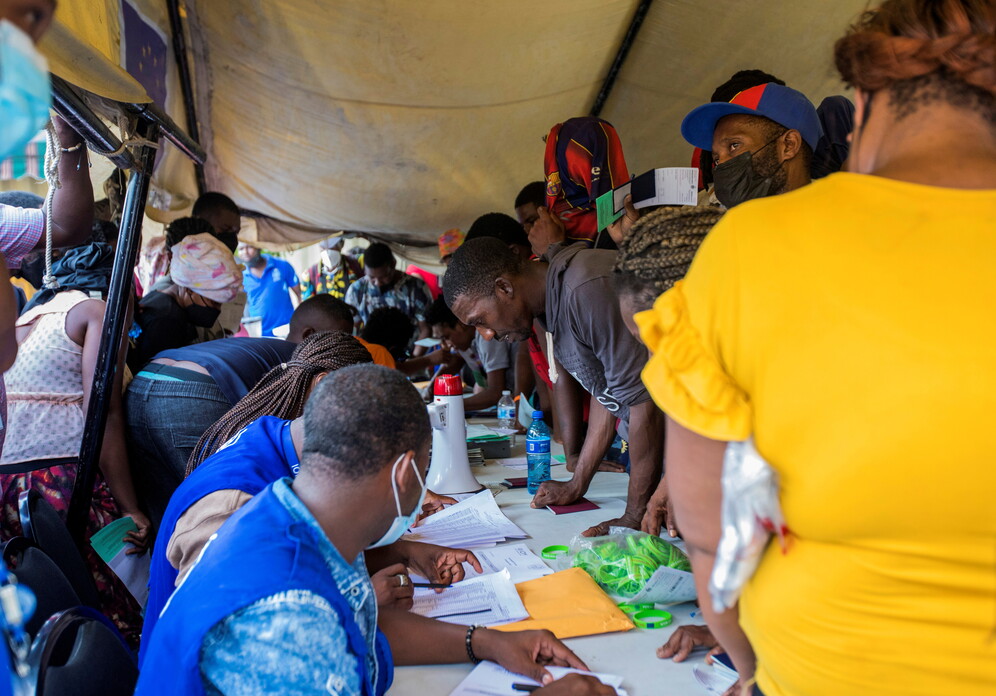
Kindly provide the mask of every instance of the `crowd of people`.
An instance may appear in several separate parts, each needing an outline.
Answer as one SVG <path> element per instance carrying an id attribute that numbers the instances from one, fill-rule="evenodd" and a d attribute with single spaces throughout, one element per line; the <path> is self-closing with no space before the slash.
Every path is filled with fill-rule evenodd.
<path id="1" fill-rule="evenodd" d="M 118 235 L 114 206 L 95 202 L 82 138 L 58 116 L 51 118 L 63 155 L 48 202 L 13 196 L 0 201 L 0 278 L 12 291 L 0 294 L 0 541 L 22 536 L 19 496 L 33 490 L 66 518 L 93 390 L 109 387 L 109 406 L 87 522 L 90 536 L 120 517 L 132 518 L 131 552 L 151 555 L 150 593 L 144 608 L 91 548 L 85 556 L 103 611 L 139 655 L 138 694 L 385 693 L 396 665 L 490 661 L 540 681 L 543 696 L 615 693 L 596 679 L 576 674 L 553 682 L 546 666 L 587 667 L 569 648 L 547 631 L 504 632 L 449 624 L 413 614 L 409 571 L 446 585 L 481 567 L 473 552 L 401 540 L 410 525 L 456 501 L 426 488 L 431 432 L 420 383 L 450 372 L 464 376 L 467 412 L 491 412 L 506 391 L 540 409 L 565 453 L 570 480 L 542 483 L 532 507 L 579 502 L 599 471 L 629 476 L 624 514 L 577 532 L 596 537 L 619 525 L 686 542 L 705 625 L 678 627 L 656 655 L 682 662 L 697 647 L 729 654 L 739 678 L 729 694 L 994 694 L 994 446 L 984 422 L 996 406 L 996 375 L 990 354 L 996 323 L 984 304 L 996 291 L 996 4 L 988 0 L 887 0 L 858 19 L 835 44 L 833 59 L 855 98 L 829 94 L 818 106 L 773 74 L 741 69 L 684 118 L 680 127 L 699 172 L 699 205 L 636 209 L 630 196 L 618 221 L 600 224 L 595 199 L 630 180 L 620 132 L 603 119 L 576 116 L 551 127 L 536 180 L 461 231 L 450 228 L 437 239 L 442 276 L 412 265 L 402 272 L 393 248 L 378 240 L 355 253 L 339 235 L 318 242 L 320 262 L 305 270 L 240 238 L 241 208 L 224 193 L 207 192 L 140 252 L 112 381 L 94 384 Z M 776 478 L 786 543 L 769 545 L 732 606 L 719 610 L 711 586 L 733 474 L 723 469 L 728 443 L 750 440 Z M 0 6 L 10 24 L 36 42 L 51 20 L 53 1 L 39 17 Z"/>

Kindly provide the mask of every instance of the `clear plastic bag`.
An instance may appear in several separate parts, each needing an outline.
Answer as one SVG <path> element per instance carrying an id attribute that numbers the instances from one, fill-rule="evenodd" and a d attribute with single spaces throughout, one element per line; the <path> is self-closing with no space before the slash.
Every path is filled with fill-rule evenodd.
<path id="1" fill-rule="evenodd" d="M 783 550 L 788 531 L 780 508 L 777 474 L 756 450 L 753 439 L 729 443 L 724 456 L 722 478 L 722 532 L 709 585 L 714 611 L 721 612 L 733 607 L 738 600 L 743 587 L 754 573 L 772 534 L 776 533 Z"/>
<path id="2" fill-rule="evenodd" d="M 679 547 L 658 537 L 627 528 L 613 527 L 608 536 L 594 537 L 577 537 L 570 543 L 570 553 L 558 559 L 560 568 L 577 567 L 584 569 L 613 599 L 622 602 L 671 604 L 695 600 L 694 582 L 688 557 Z"/>

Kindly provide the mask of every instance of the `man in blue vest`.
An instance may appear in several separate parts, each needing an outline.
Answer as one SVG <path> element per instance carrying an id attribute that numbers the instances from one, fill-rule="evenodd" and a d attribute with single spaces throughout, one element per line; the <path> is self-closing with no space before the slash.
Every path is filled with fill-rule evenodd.
<path id="1" fill-rule="evenodd" d="M 136 691 L 137 696 L 156 694 L 384 694 L 392 681 L 394 664 L 447 663 L 490 658 L 510 670 L 549 683 L 548 664 L 586 668 L 579 658 L 547 631 L 502 632 L 443 623 L 400 610 L 378 609 L 361 552 L 396 541 L 417 517 L 424 496 L 431 432 L 425 407 L 417 391 L 402 374 L 378 365 L 348 366 L 328 376 L 314 391 L 305 409 L 305 430 L 300 471 L 295 479 L 283 478 L 265 489 L 224 524 L 170 600 L 151 639 Z M 571 678 L 542 689 L 544 696 L 563 694 L 612 694 L 591 680 Z"/>

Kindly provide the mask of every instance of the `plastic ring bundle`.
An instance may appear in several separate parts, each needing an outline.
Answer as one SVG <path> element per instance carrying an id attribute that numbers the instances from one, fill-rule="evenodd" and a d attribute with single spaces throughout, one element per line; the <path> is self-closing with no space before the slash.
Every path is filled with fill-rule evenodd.
<path id="1" fill-rule="evenodd" d="M 669 612 L 653 609 L 639 611 L 629 617 L 638 628 L 647 629 L 656 629 L 666 627 L 672 624 L 673 618 Z"/>
<path id="2" fill-rule="evenodd" d="M 560 556 L 568 554 L 570 551 L 569 547 L 565 545 L 551 545 L 542 549 L 541 554 L 542 558 L 549 560 L 555 560 Z"/>

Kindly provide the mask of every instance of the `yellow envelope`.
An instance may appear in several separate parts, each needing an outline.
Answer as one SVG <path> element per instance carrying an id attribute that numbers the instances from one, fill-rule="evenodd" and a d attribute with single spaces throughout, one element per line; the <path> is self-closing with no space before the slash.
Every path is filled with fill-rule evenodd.
<path id="1" fill-rule="evenodd" d="M 629 630 L 635 627 L 630 620 L 584 570 L 576 567 L 547 576 L 517 584 L 516 588 L 530 617 L 522 621 L 493 627 L 494 631 L 514 631 L 540 629 L 551 630 L 559 639 Z"/>

